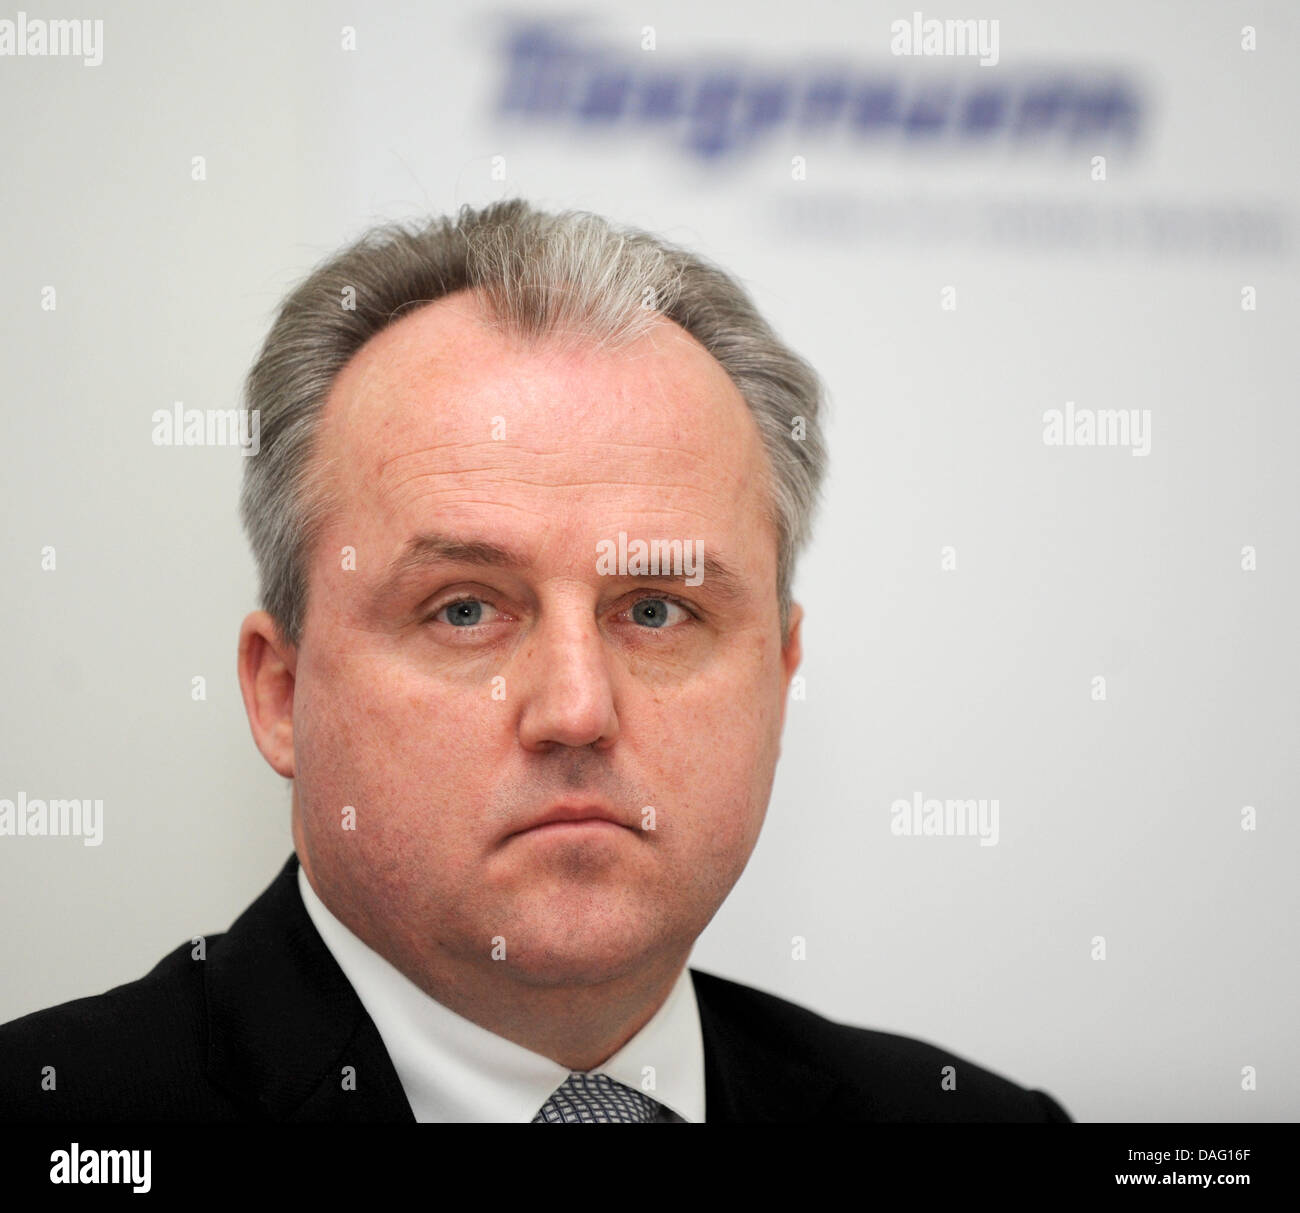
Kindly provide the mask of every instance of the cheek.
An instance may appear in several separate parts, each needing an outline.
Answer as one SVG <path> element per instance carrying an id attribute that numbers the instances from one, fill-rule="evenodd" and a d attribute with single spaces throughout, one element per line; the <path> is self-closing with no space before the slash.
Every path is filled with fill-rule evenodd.
<path id="1" fill-rule="evenodd" d="M 295 749 L 299 760 L 299 791 L 305 817 L 320 827 L 338 829 L 343 805 L 355 806 L 358 818 L 357 845 L 376 858 L 395 866 L 417 839 L 454 849 L 457 817 L 454 807 L 476 796 L 475 780 L 487 781 L 495 766 L 487 752 L 503 704 L 491 700 L 490 689 L 436 685 L 387 658 L 349 653 L 345 658 L 320 660 L 300 671 L 294 706 Z"/>
<path id="2" fill-rule="evenodd" d="M 756 842 L 767 806 L 779 747 L 780 691 L 778 671 L 769 668 L 757 646 L 754 655 L 693 686 L 685 693 L 655 701 L 655 727 L 643 746 L 639 740 L 636 749 L 652 761 L 655 786 L 664 788 L 665 803 L 676 803 L 690 825 L 696 851 L 724 863 L 742 852 L 746 857 Z"/>

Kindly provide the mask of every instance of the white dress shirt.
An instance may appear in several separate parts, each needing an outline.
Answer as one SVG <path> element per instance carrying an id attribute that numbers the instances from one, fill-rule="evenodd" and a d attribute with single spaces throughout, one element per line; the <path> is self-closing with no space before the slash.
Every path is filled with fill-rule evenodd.
<path id="1" fill-rule="evenodd" d="M 568 1078 L 570 1071 L 555 1061 L 489 1031 L 435 1001 L 340 922 L 322 902 L 299 867 L 298 886 L 308 915 L 376 1026 L 418 1123 L 531 1122 L 551 1094 Z M 686 1122 L 703 1123 L 705 1110 L 704 1051 L 698 1009 L 687 964 L 664 1002 L 637 1034 L 594 1071 L 650 1096 Z M 653 1074 L 653 1088 L 645 1086 L 647 1073 Z"/>

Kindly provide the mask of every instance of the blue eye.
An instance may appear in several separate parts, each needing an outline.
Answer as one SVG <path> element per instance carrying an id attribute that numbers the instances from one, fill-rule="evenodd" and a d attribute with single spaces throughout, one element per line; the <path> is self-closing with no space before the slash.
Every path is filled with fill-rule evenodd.
<path id="1" fill-rule="evenodd" d="M 656 629 L 665 627 L 670 621 L 670 612 L 674 610 L 684 615 L 683 608 L 670 600 L 664 599 L 648 598 L 636 602 L 632 609 L 632 616 L 635 621 L 648 627 Z"/>
<path id="2" fill-rule="evenodd" d="M 445 621 L 456 627 L 471 627 L 481 623 L 483 612 L 483 604 L 480 600 L 472 599 L 466 599 L 450 603 L 439 609 L 437 617 L 445 617 Z"/>

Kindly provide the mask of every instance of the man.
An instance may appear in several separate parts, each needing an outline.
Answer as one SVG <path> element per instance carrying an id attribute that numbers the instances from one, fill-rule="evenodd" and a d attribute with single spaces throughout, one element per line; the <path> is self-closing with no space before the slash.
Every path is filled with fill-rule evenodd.
<path id="1" fill-rule="evenodd" d="M 263 608 L 243 621 L 237 668 L 254 740 L 269 764 L 291 782 L 295 857 L 228 934 L 180 948 L 140 981 L 0 1028 L 4 1109 L 14 1118 L 128 1120 L 706 1121 L 1069 1120 L 1056 1102 L 918 1041 L 832 1023 L 796 1005 L 686 967 L 691 947 L 746 867 L 768 805 L 790 681 L 800 660 L 801 612 L 789 592 L 825 466 L 818 376 L 778 340 L 733 279 L 685 251 L 583 214 L 546 215 L 514 200 L 412 230 L 381 228 L 317 269 L 285 302 L 248 380 L 247 406 L 260 412 L 261 452 L 248 461 L 242 508 L 261 576 Z"/>

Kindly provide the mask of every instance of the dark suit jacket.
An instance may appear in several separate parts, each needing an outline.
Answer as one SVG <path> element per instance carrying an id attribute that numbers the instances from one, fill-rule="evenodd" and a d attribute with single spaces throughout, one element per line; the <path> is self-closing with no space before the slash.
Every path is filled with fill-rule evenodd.
<path id="1" fill-rule="evenodd" d="M 206 960 L 192 959 L 192 943 L 183 944 L 136 982 L 22 1017 L 0 1028 L 0 1121 L 19 1122 L 413 1121 L 413 1116 L 380 1035 L 311 922 L 296 886 L 297 858 L 293 855 L 273 883 L 224 934 L 206 938 Z M 691 969 L 705 1044 L 707 1122 L 910 1121 L 1068 1122 L 1067 1113 L 1046 1093 L 1029 1090 L 932 1046 L 909 1038 L 834 1023 L 800 1006 L 733 982 Z M 955 1066 L 956 1090 L 941 1090 L 941 1067 Z M 347 1065 L 355 1068 L 355 1090 L 344 1090 L 342 1075 Z M 42 1090 L 44 1067 L 54 1067 L 55 1090 Z"/>

